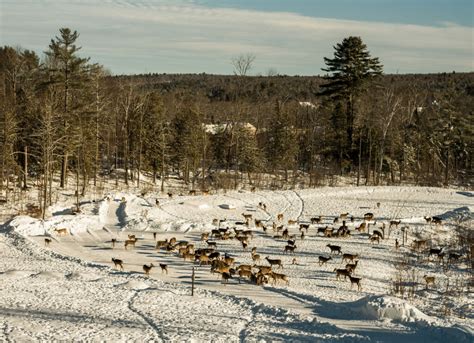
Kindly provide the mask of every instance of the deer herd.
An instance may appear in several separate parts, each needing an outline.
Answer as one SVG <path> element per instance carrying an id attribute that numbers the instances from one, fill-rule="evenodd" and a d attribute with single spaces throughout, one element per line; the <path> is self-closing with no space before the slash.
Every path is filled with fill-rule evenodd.
<path id="1" fill-rule="evenodd" d="M 242 220 L 236 219 L 232 220 L 214 218 L 211 224 L 217 228 L 201 233 L 200 242 L 177 241 L 175 237 L 157 241 L 156 231 L 152 233 L 156 250 L 162 250 L 183 260 L 201 266 L 210 266 L 210 273 L 219 275 L 224 285 L 237 276 L 239 284 L 244 281 L 260 286 L 269 283 L 274 285 L 280 282 L 289 285 L 289 276 L 281 272 L 284 268 L 283 259 L 266 256 L 263 260 L 257 252 L 257 247 L 251 245 L 255 235 L 260 234 L 279 242 L 284 241 L 282 248 L 282 256 L 298 254 L 297 237 L 302 241 L 309 235 L 316 239 L 330 239 L 331 243 L 325 244 L 329 251 L 328 255 L 319 255 L 317 262 L 320 268 L 330 263 L 335 263 L 335 281 L 349 280 L 351 290 L 355 284 L 358 291 L 362 291 L 362 278 L 354 276 L 360 268 L 361 256 L 357 253 L 347 253 L 341 244 L 333 244 L 335 239 L 346 239 L 356 234 L 367 239 L 371 244 L 380 242 L 387 238 L 387 225 L 389 236 L 392 229 L 398 230 L 402 220 L 391 220 L 377 227 L 375 215 L 370 212 L 364 214 L 358 221 L 348 213 L 343 213 L 333 218 L 319 215 L 311 217 L 308 222 L 301 222 L 295 218 L 284 221 L 285 214 L 281 213 L 266 219 L 254 218 L 254 214 L 242 213 Z M 445 252 L 442 248 L 428 247 L 428 240 L 414 240 L 411 245 L 414 251 L 427 251 L 428 258 L 435 256 L 440 260 L 447 256 L 449 262 L 458 261 L 462 255 L 457 252 Z M 252 262 L 249 264 L 236 262 L 236 258 L 218 249 L 222 241 L 231 241 L 235 240 Z M 123 242 L 124 250 L 137 247 L 137 236 L 129 234 Z M 112 262 L 116 269 L 124 270 L 124 260 L 112 257 Z M 438 217 L 423 217 L 429 224 L 441 225 L 442 219 Z M 143 274 L 149 276 L 155 264 L 143 264 Z M 57 228 L 53 230 L 57 236 L 65 236 L 70 232 L 65 228 Z M 426 287 L 435 284 L 435 277 L 424 275 Z M 256 207 L 269 215 L 266 204 L 260 201 Z M 159 263 L 162 273 L 168 274 L 168 264 Z M 117 238 L 112 238 L 110 242 L 114 250 L 118 242 Z M 51 237 L 44 239 L 45 246 L 49 246 L 52 241 Z M 400 244 L 396 238 L 395 249 L 399 250 Z M 295 256 L 292 265 L 297 265 Z M 346 224 L 350 221 L 352 230 Z M 294 230 L 299 230 L 299 235 L 295 234 Z M 342 225 L 336 226 L 341 221 Z"/>

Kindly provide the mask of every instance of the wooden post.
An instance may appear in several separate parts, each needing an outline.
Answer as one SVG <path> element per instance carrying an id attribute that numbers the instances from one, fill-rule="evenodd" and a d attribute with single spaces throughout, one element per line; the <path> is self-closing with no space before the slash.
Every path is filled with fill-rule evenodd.
<path id="1" fill-rule="evenodd" d="M 194 296 L 194 291 L 195 275 L 195 267 L 193 267 L 192 270 L 192 283 L 191 296 Z"/>

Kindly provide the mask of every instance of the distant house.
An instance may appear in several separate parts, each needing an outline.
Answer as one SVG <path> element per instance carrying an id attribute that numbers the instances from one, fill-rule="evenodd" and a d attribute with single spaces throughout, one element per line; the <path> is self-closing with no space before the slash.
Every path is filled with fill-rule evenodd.
<path id="1" fill-rule="evenodd" d="M 249 131 L 250 133 L 255 134 L 256 132 L 256 127 L 253 125 L 247 122 L 239 122 L 231 123 L 225 122 L 227 123 L 209 124 L 203 124 L 204 131 L 210 134 L 214 135 L 220 132 L 224 132 L 230 130 L 231 130 L 234 125 L 240 128 L 243 128 Z"/>

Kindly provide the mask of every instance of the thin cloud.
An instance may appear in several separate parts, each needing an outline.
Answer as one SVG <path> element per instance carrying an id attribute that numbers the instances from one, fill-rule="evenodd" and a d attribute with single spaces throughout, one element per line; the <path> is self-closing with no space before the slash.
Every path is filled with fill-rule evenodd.
<path id="1" fill-rule="evenodd" d="M 198 72 L 231 73 L 230 59 L 237 54 L 251 52 L 257 55 L 255 71 L 264 71 L 271 66 L 286 74 L 318 74 L 323 64 L 323 57 L 333 55 L 333 45 L 350 35 L 361 36 L 374 56 L 379 56 L 387 72 L 408 72 L 469 71 L 473 70 L 472 28 L 448 23 L 438 27 L 429 26 L 371 22 L 309 17 L 293 13 L 279 12 L 266 12 L 226 8 L 208 8 L 193 1 L 147 0 L 68 1 L 50 0 L 37 0 L 36 2 L 4 1 L 0 27 L 0 44 L 17 44 L 40 51 L 46 50 L 49 39 L 57 35 L 58 28 L 68 26 L 81 32 L 79 44 L 84 47 L 83 52 L 118 73 L 153 71 L 160 72 Z"/>

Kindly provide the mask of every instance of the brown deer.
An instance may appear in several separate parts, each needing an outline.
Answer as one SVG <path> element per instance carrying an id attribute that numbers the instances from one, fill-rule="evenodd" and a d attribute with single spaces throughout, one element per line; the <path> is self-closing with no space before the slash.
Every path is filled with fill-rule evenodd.
<path id="1" fill-rule="evenodd" d="M 398 228 L 398 227 L 401 222 L 401 220 L 391 220 L 390 223 L 389 228 L 392 228 L 394 225 L 397 230 Z"/>
<path id="2" fill-rule="evenodd" d="M 380 241 L 380 237 L 377 235 L 372 235 L 369 237 L 370 243 L 372 243 L 377 242 L 379 245 Z"/>
<path id="3" fill-rule="evenodd" d="M 49 245 L 52 241 L 53 240 L 49 238 L 45 238 L 44 240 L 45 246 L 49 246 Z"/>
<path id="4" fill-rule="evenodd" d="M 346 269 L 350 271 L 352 273 L 354 273 L 356 268 L 358 265 L 358 260 L 356 260 L 355 263 L 346 264 Z"/>
<path id="5" fill-rule="evenodd" d="M 284 217 L 285 216 L 281 213 L 277 215 L 277 221 L 282 221 Z"/>
<path id="6" fill-rule="evenodd" d="M 274 266 L 272 265 L 277 265 L 281 268 L 283 268 L 282 263 L 280 259 L 270 259 L 267 255 L 266 259 L 272 268 Z"/>
<path id="7" fill-rule="evenodd" d="M 256 262 L 260 261 L 260 255 L 255 253 L 252 253 L 252 259 L 255 263 Z"/>
<path id="8" fill-rule="evenodd" d="M 119 259 L 112 258 L 112 262 L 113 262 L 116 269 L 118 265 L 122 271 L 124 269 L 123 266 L 123 261 Z"/>
<path id="9" fill-rule="evenodd" d="M 360 255 L 356 254 L 351 254 L 345 253 L 344 255 L 343 253 L 342 259 L 343 263 L 345 261 L 350 261 L 352 262 Z"/>
<path id="10" fill-rule="evenodd" d="M 276 273 L 272 271 L 272 272 L 268 274 L 273 280 L 273 284 L 276 284 L 277 280 L 281 280 L 285 282 L 286 282 L 287 285 L 289 285 L 289 281 L 288 277 L 284 274 L 282 274 Z"/>
<path id="11" fill-rule="evenodd" d="M 286 245 L 284 249 L 284 253 L 294 253 L 294 251 L 296 248 L 296 246 L 294 245 Z"/>
<path id="12" fill-rule="evenodd" d="M 166 264 L 160 263 L 159 265 L 161 269 L 162 273 L 165 272 L 166 272 L 167 275 L 168 273 L 168 269 Z"/>
<path id="13" fill-rule="evenodd" d="M 339 269 L 335 268 L 334 271 L 335 273 L 336 271 L 336 278 L 338 281 L 340 276 L 344 276 L 345 281 L 349 275 L 350 276 L 351 276 L 351 272 L 346 269 Z"/>
<path id="14" fill-rule="evenodd" d="M 112 248 L 115 248 L 115 245 L 117 241 L 115 238 L 112 238 L 111 240 Z"/>
<path id="15" fill-rule="evenodd" d="M 361 291 L 362 289 L 360 281 L 361 281 L 361 278 L 351 276 L 350 274 L 349 277 L 351 284 L 351 289 L 354 284 L 356 284 L 358 288 L 358 291 Z"/>
<path id="16" fill-rule="evenodd" d="M 338 252 L 338 255 L 342 253 L 341 248 L 340 246 L 328 244 L 326 246 L 330 248 L 331 254 L 334 253 Z"/>
<path id="17" fill-rule="evenodd" d="M 136 239 L 127 239 L 129 240 L 125 240 L 124 244 L 124 248 L 127 249 L 127 245 L 128 247 L 129 245 L 134 247 L 135 248 Z"/>
<path id="18" fill-rule="evenodd" d="M 322 217 L 320 216 L 318 217 L 314 217 L 310 219 L 312 225 L 313 224 L 318 224 L 322 222 Z"/>
<path id="19" fill-rule="evenodd" d="M 63 236 L 68 234 L 68 230 L 65 228 L 63 228 L 59 229 L 58 228 L 54 229 L 54 230 L 58 236 Z"/>
<path id="20" fill-rule="evenodd" d="M 318 258 L 319 262 L 318 262 L 320 266 L 321 266 L 327 262 L 332 259 L 332 257 L 328 257 L 320 256 Z"/>
<path id="21" fill-rule="evenodd" d="M 189 193 L 190 196 L 195 196 L 196 194 L 196 190 L 190 190 Z"/>
<path id="22" fill-rule="evenodd" d="M 149 274 L 151 270 L 154 266 L 153 263 L 150 263 L 150 266 L 146 265 L 147 264 L 143 265 L 143 268 L 145 275 L 149 276 Z"/>
<path id="23" fill-rule="evenodd" d="M 430 276 L 424 275 L 423 277 L 425 281 L 426 285 L 426 289 L 428 289 L 429 284 L 433 284 L 433 286 L 435 282 L 435 278 L 434 276 Z"/>
<path id="24" fill-rule="evenodd" d="M 364 216 L 364 220 L 369 221 L 373 220 L 374 218 L 374 214 L 369 212 L 370 213 L 365 213 Z"/>

